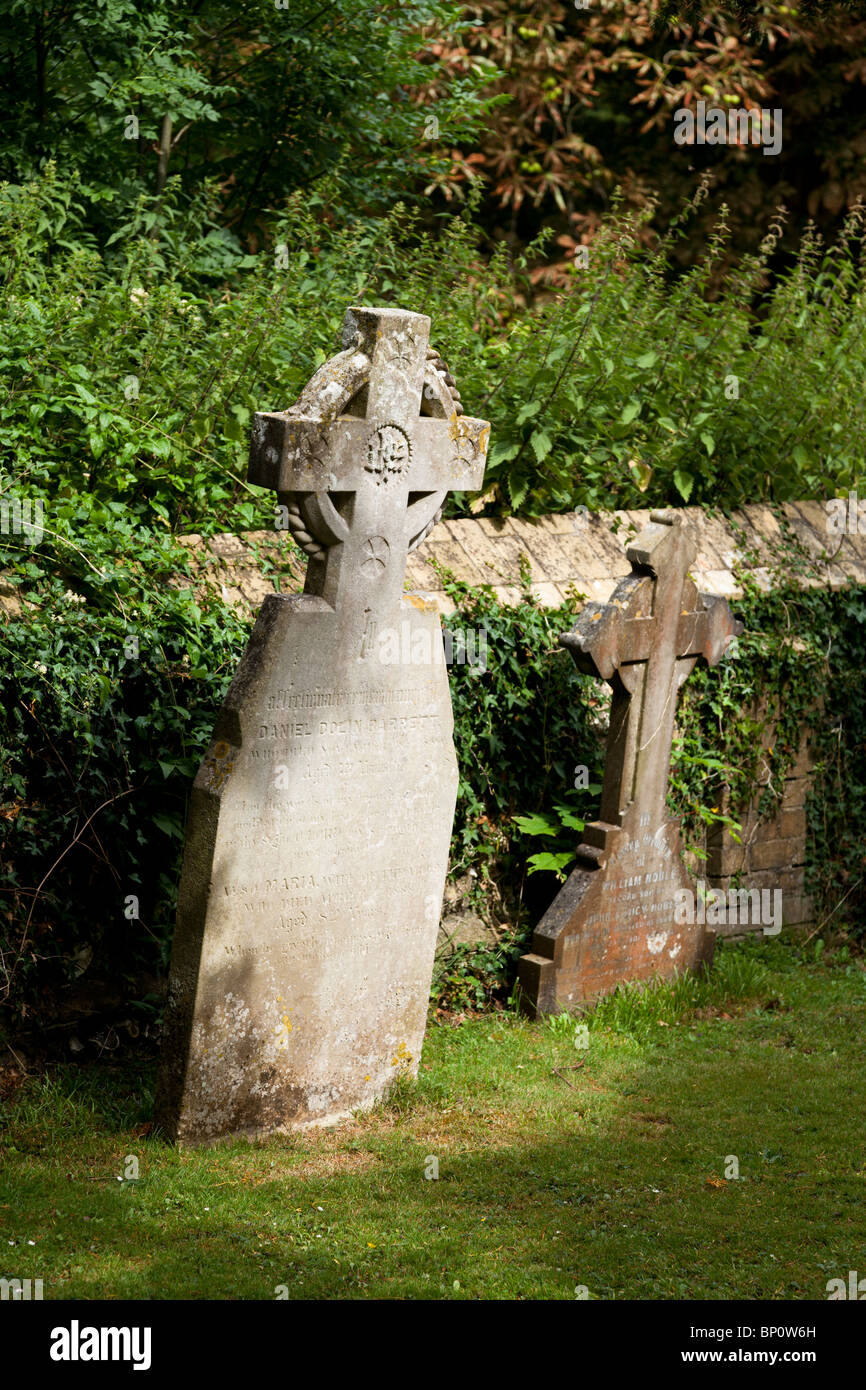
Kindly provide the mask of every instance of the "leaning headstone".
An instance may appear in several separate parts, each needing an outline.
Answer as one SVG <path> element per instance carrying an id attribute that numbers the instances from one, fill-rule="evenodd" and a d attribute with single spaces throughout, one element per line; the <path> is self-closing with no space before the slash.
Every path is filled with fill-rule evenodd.
<path id="1" fill-rule="evenodd" d="M 665 804 L 678 690 L 701 656 L 712 666 L 721 660 L 732 638 L 743 630 L 723 598 L 700 595 L 687 573 L 696 551 L 675 512 L 652 512 L 649 524 L 626 550 L 633 574 L 620 581 L 608 604 L 588 603 L 572 631 L 561 638 L 580 671 L 600 677 L 613 688 L 600 820 L 585 826 L 575 868 L 535 931 L 531 951 L 520 960 L 519 979 L 523 1009 L 533 1015 L 569 1010 L 612 989 L 620 982 L 667 976 L 712 960 L 716 934 L 704 926 L 677 923 L 675 892 L 695 890 L 681 859 L 678 821 L 668 817 Z"/>
<path id="2" fill-rule="evenodd" d="M 415 1073 L 422 1044 L 457 787 L 452 714 L 438 616 L 420 597 L 403 594 L 406 554 L 429 533 L 449 490 L 481 487 L 490 425 L 464 416 L 451 378 L 428 345 L 430 322 L 426 316 L 394 309 L 354 308 L 345 315 L 342 352 L 321 367 L 290 411 L 255 416 L 249 480 L 277 491 L 280 512 L 309 557 L 304 594 L 266 597 L 194 785 L 180 889 L 156 1119 L 181 1144 L 331 1123 L 385 1096 L 397 1076 Z"/>

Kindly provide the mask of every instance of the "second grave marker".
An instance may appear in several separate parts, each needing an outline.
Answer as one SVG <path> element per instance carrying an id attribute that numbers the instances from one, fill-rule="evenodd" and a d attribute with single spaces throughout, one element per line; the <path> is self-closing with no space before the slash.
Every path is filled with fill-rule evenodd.
<path id="1" fill-rule="evenodd" d="M 733 637 L 743 630 L 724 599 L 699 594 L 687 573 L 696 551 L 675 512 L 658 512 L 626 551 L 634 573 L 619 582 L 608 604 L 588 603 L 572 631 L 560 638 L 582 672 L 596 675 L 613 686 L 600 820 L 585 827 L 575 869 L 534 932 L 531 951 L 519 961 L 522 1008 L 533 1015 L 569 1010 L 630 980 L 664 977 L 712 959 L 715 933 L 702 926 L 675 922 L 675 891 L 694 889 L 681 858 L 678 822 L 666 814 L 666 795 L 678 690 L 701 656 L 712 666 L 720 661 Z"/>

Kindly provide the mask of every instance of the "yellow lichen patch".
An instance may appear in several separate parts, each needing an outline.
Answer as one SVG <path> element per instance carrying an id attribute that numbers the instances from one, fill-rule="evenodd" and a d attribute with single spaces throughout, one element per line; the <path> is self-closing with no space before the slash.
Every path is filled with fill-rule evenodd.
<path id="1" fill-rule="evenodd" d="M 284 1048 L 287 1046 L 288 1036 L 293 1030 L 293 1024 L 288 1013 L 284 1013 L 281 1018 L 280 1022 L 274 1027 L 275 1041 L 279 1041 L 280 1048 Z M 282 1000 L 282 996 L 278 997 Z"/>
<path id="2" fill-rule="evenodd" d="M 424 599 L 418 595 L 409 593 L 404 595 L 404 600 L 421 612 L 436 611 L 436 604 Z"/>

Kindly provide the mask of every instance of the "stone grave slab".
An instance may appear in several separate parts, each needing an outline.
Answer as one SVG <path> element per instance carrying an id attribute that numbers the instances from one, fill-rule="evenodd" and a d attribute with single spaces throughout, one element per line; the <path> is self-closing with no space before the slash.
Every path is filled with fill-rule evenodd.
<path id="1" fill-rule="evenodd" d="M 572 631 L 560 638 L 580 670 L 608 681 L 613 690 L 600 819 L 585 827 L 574 870 L 535 931 L 530 950 L 518 966 L 522 1008 L 532 1016 L 571 1010 L 627 981 L 663 977 L 712 961 L 715 933 L 703 926 L 675 922 L 675 890 L 695 890 L 681 859 L 678 822 L 667 815 L 665 802 L 678 691 L 700 657 L 715 666 L 743 625 L 734 619 L 724 598 L 699 594 L 688 574 L 696 549 L 676 512 L 659 511 L 626 550 L 633 572 L 619 582 L 608 604 L 587 603 Z"/>
<path id="2" fill-rule="evenodd" d="M 320 368 L 291 410 L 254 417 L 249 481 L 274 489 L 292 532 L 309 557 L 304 594 L 267 596 L 219 717 L 191 796 L 155 1120 L 168 1135 L 184 1145 L 332 1123 L 385 1097 L 397 1076 L 416 1073 L 423 1038 L 457 788 L 451 705 L 438 616 L 433 606 L 403 591 L 407 553 L 429 534 L 449 489 L 478 490 L 482 482 L 490 425 L 466 416 L 443 363 L 429 347 L 429 318 L 396 309 L 353 308 L 345 316 L 342 351 Z"/>

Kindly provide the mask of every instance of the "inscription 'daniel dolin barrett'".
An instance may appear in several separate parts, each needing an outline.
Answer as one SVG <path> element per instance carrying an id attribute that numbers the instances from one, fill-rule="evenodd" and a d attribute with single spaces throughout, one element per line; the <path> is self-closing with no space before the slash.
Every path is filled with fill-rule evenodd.
<path id="1" fill-rule="evenodd" d="M 303 595 L 266 597 L 193 788 L 178 906 L 157 1109 L 160 1127 L 183 1144 L 332 1122 L 383 1097 L 398 1075 L 415 1072 L 422 1042 L 457 787 L 448 676 L 443 664 L 381 663 L 377 633 L 406 626 L 432 650 L 443 643 L 436 611 L 418 596 L 403 597 L 406 556 L 431 528 L 451 488 L 476 492 L 482 484 L 489 425 L 466 416 L 429 341 L 429 319 L 398 309 L 358 309 L 346 313 L 342 351 L 319 369 L 290 411 L 255 416 L 249 481 L 273 489 L 309 559 Z"/>

